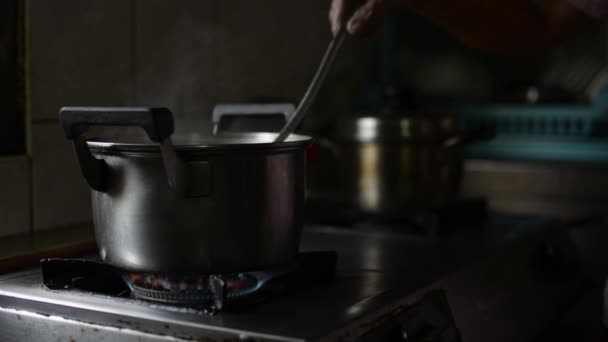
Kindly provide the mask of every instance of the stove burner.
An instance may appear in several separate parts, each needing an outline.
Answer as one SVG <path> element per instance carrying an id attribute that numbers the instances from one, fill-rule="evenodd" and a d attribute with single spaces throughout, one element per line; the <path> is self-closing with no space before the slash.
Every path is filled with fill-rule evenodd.
<path id="1" fill-rule="evenodd" d="M 279 276 L 284 272 L 253 272 L 233 274 L 196 276 L 176 276 L 130 273 L 125 274 L 123 278 L 129 287 L 133 296 L 140 299 L 176 304 L 206 304 L 226 300 L 237 300 L 252 295 L 266 283 L 275 277 Z"/>
<path id="2" fill-rule="evenodd" d="M 101 294 L 119 297 L 133 297 L 170 306 L 191 307 L 212 314 L 222 309 L 225 303 L 244 304 L 244 306 L 258 303 L 271 297 L 326 283 L 334 278 L 336 270 L 337 254 L 331 251 L 301 252 L 291 264 L 269 270 L 228 274 L 190 276 L 164 275 L 127 272 L 98 261 L 83 259 L 41 259 L 42 278 L 44 286 L 51 290 L 61 291 L 80 290 L 92 294 Z"/>

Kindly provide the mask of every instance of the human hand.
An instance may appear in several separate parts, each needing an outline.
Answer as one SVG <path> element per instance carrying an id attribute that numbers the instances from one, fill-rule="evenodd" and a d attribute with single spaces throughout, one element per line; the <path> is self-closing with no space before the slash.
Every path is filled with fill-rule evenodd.
<path id="1" fill-rule="evenodd" d="M 333 0 L 329 12 L 329 19 L 332 32 L 335 36 L 342 27 L 346 27 L 346 29 L 351 35 L 359 36 L 371 31 L 381 22 L 384 14 L 388 6 L 387 4 L 388 0 Z"/>

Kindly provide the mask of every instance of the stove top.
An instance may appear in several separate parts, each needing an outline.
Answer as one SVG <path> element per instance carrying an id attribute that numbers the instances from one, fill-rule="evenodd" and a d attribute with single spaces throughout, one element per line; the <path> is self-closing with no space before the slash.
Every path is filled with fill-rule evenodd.
<path id="1" fill-rule="evenodd" d="M 61 336 L 73 336 L 75 340 L 86 339 L 98 334 L 109 340 L 129 340 L 135 336 L 150 340 L 190 340 L 236 338 L 255 338 L 286 341 L 297 341 L 340 338 L 376 341 L 380 337 L 426 334 L 437 337 L 432 341 L 511 341 L 523 336 L 521 331 L 493 316 L 497 309 L 520 307 L 522 324 L 539 329 L 540 313 L 551 312 L 568 300 L 568 294 L 580 286 L 582 277 L 565 266 L 547 267 L 551 273 L 544 277 L 529 277 L 539 266 L 544 269 L 545 257 L 538 257 L 539 249 L 556 230 L 554 221 L 546 218 L 490 216 L 481 224 L 454 233 L 437 236 L 411 234 L 394 226 L 359 226 L 355 228 L 335 226 L 309 226 L 304 229 L 301 252 L 335 251 L 338 255 L 335 278 L 323 284 L 310 284 L 297 291 L 286 291 L 257 304 L 222 311 L 215 315 L 208 315 L 195 308 L 81 290 L 61 291 L 47 289 L 43 286 L 40 268 L 0 276 L 0 336 L 9 341 L 46 341 Z M 513 297 L 513 286 L 531 289 L 531 297 L 521 303 Z M 539 309 L 529 310 L 528 306 L 538 304 Z M 484 329 L 479 329 L 479 321 L 485 321 Z"/>

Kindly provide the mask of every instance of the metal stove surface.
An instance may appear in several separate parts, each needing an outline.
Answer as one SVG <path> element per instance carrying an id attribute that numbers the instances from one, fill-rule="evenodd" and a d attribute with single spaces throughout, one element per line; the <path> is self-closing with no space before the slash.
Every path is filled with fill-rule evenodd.
<path id="1" fill-rule="evenodd" d="M 518 218 L 492 217 L 483 225 L 444 236 L 425 236 L 406 234 L 399 230 L 379 227 L 340 228 L 336 227 L 310 226 L 305 229 L 301 246 L 302 251 L 320 251 L 333 250 L 338 252 L 338 272 L 335 280 L 326 286 L 311 288 L 280 296 L 241 311 L 227 311 L 211 316 L 189 309 L 161 305 L 128 298 L 118 298 L 74 291 L 49 291 L 42 286 L 39 268 L 0 276 L 0 335 L 3 341 L 52 341 L 70 336 L 75 340 L 97 340 L 103 336 L 109 340 L 198 340 L 232 338 L 256 338 L 274 340 L 294 341 L 341 337 L 346 339 L 364 336 L 370 329 L 370 319 L 375 321 L 400 307 L 405 307 L 420 299 L 422 292 L 450 274 L 509 245 L 514 241 L 543 234 L 553 226 L 552 221 L 540 218 Z"/>

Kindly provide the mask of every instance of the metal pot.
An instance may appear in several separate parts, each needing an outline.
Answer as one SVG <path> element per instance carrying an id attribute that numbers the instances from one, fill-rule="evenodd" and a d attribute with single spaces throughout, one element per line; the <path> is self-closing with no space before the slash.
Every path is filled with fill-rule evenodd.
<path id="1" fill-rule="evenodd" d="M 339 123 L 335 142 L 343 190 L 347 198 L 352 199 L 352 205 L 362 213 L 385 216 L 401 216 L 412 210 L 442 207 L 456 200 L 459 195 L 463 171 L 463 156 L 462 145 L 471 141 L 488 137 L 493 134 L 484 128 L 467 134 L 460 131 L 457 119 L 451 115 L 416 114 L 408 116 L 391 115 L 348 118 Z"/>
<path id="2" fill-rule="evenodd" d="M 61 122 L 67 138 L 73 140 L 84 177 L 92 189 L 93 218 L 100 255 L 105 262 L 126 270 L 155 273 L 219 273 L 252 270 L 288 263 L 298 253 L 304 199 L 305 177 L 305 151 L 312 140 L 307 136 L 291 135 L 284 143 L 273 143 L 276 133 L 228 133 L 205 137 L 195 133 L 173 136 L 173 120 L 171 112 L 164 108 L 89 108 L 65 107 L 60 112 Z M 82 135 L 91 125 L 140 126 L 153 143 L 141 136 L 131 136 L 120 141 L 86 140 Z M 213 116 L 215 124 L 226 114 L 268 114 L 281 113 L 288 117 L 293 111 L 293 105 L 216 106 Z"/>

